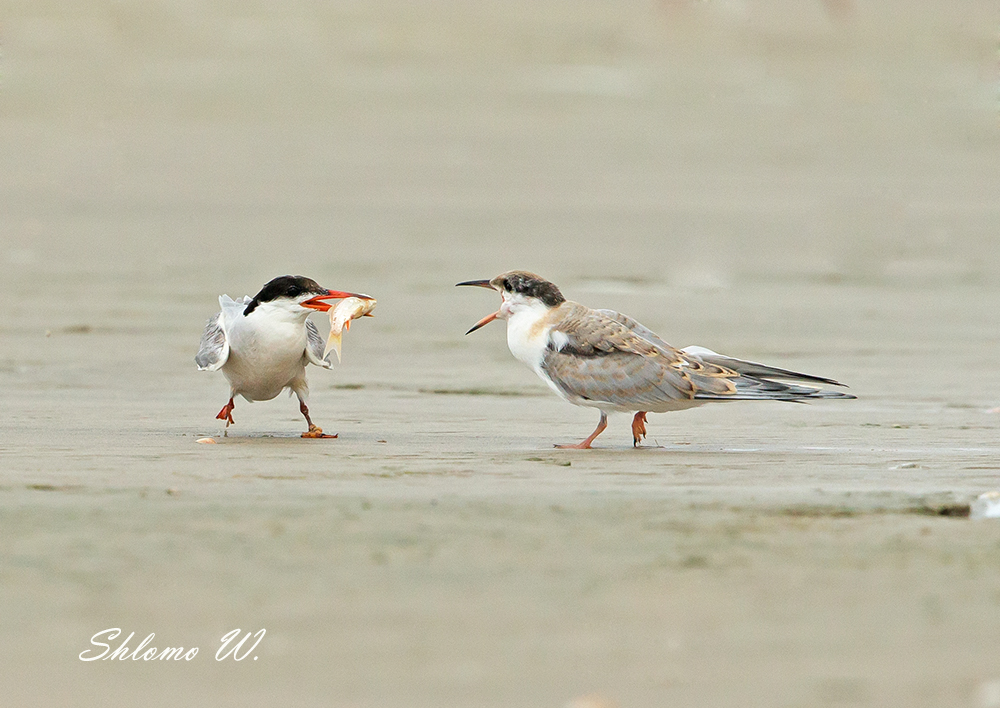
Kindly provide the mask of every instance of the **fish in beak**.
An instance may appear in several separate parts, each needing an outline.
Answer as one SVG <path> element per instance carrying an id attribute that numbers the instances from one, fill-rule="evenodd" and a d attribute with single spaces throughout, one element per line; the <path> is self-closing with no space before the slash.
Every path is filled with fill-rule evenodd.
<path id="1" fill-rule="evenodd" d="M 323 360 L 327 357 L 331 350 L 335 351 L 339 362 L 341 358 L 341 345 L 343 332 L 350 330 L 351 320 L 366 316 L 373 317 L 372 311 L 378 302 L 373 298 L 368 297 L 363 299 L 355 297 L 350 297 L 340 301 L 337 306 L 329 311 L 330 321 L 330 330 L 326 347 L 323 354 Z"/>
<path id="2" fill-rule="evenodd" d="M 323 300 L 336 299 L 356 298 L 364 300 L 372 300 L 370 296 L 342 291 L 328 290 L 326 294 L 316 296 L 301 303 L 302 307 L 316 310 L 322 312 L 326 312 L 330 310 L 332 306 Z"/>

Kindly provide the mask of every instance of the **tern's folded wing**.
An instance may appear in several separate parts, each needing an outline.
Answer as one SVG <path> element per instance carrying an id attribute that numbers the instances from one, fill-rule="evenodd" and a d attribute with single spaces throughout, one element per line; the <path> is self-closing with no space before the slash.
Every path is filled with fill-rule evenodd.
<path id="1" fill-rule="evenodd" d="M 332 365 L 330 361 L 324 359 L 324 352 L 326 343 L 315 324 L 310 320 L 306 321 L 307 337 L 306 357 L 309 362 L 317 366 L 330 369 Z"/>
<path id="2" fill-rule="evenodd" d="M 224 329 L 220 322 L 224 313 L 220 312 L 213 317 L 207 322 L 195 360 L 199 370 L 215 371 L 221 368 L 227 361 L 230 349 L 229 343 Z"/>
<path id="3" fill-rule="evenodd" d="M 541 366 L 556 387 L 570 400 L 579 399 L 597 404 L 604 403 L 617 407 L 649 410 L 669 402 L 693 399 L 693 389 L 690 380 L 663 363 L 625 352 L 615 352 L 584 356 L 551 351 L 547 353 Z"/>
<path id="4" fill-rule="evenodd" d="M 610 309 L 595 310 L 595 311 L 623 325 L 633 334 L 663 349 L 676 351 L 675 348 L 667 343 L 651 330 L 629 316 Z"/>
<path id="5" fill-rule="evenodd" d="M 730 379 L 739 376 L 734 371 L 688 357 L 671 347 L 633 320 L 609 311 L 597 311 L 577 305 L 550 334 L 550 344 L 543 358 L 542 367 L 554 384 L 569 397 L 640 410 L 693 399 L 703 392 L 722 397 L 734 393 L 735 388 Z"/>
<path id="6" fill-rule="evenodd" d="M 821 398 L 854 398 L 850 395 L 810 387 L 783 383 L 782 380 L 802 381 L 817 384 L 844 386 L 835 380 L 765 365 L 722 355 L 703 347 L 691 346 L 678 350 L 669 345 L 652 331 L 628 316 L 611 310 L 598 310 L 597 312 L 622 325 L 632 334 L 644 340 L 664 353 L 672 353 L 681 359 L 682 363 L 678 365 L 688 372 L 695 387 L 694 398 L 702 400 L 775 400 L 798 401 Z M 727 380 L 727 384 L 723 390 L 719 385 L 719 378 Z"/>
<path id="7" fill-rule="evenodd" d="M 229 325 L 233 318 L 241 316 L 246 304 L 252 300 L 248 295 L 234 300 L 225 294 L 218 298 L 221 310 L 207 322 L 202 338 L 199 351 L 195 358 L 199 370 L 215 371 L 221 368 L 228 360 L 230 349 L 228 333 Z"/>
<path id="8" fill-rule="evenodd" d="M 844 386 L 839 382 L 832 379 L 801 373 L 722 355 L 704 347 L 696 346 L 689 346 L 682 350 L 685 354 L 699 359 L 705 362 L 709 362 L 732 369 L 744 376 L 750 376 L 758 378 L 764 378 L 805 381 L 829 385 Z"/>

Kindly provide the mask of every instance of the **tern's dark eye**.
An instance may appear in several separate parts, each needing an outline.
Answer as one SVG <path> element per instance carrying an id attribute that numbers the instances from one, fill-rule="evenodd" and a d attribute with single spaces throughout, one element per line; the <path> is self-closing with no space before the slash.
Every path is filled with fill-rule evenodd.
<path id="1" fill-rule="evenodd" d="M 289 297 L 295 298 L 302 294 L 302 290 L 296 286 L 292 286 L 287 290 Z"/>
<path id="2" fill-rule="evenodd" d="M 510 279 L 508 278 L 504 278 L 501 282 L 502 287 L 505 291 L 510 292 L 511 292 L 511 286 Z"/>

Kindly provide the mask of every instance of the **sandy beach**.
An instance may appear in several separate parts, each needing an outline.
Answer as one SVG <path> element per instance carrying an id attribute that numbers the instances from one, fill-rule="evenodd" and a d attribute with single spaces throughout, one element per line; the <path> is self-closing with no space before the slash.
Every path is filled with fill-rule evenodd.
<path id="1" fill-rule="evenodd" d="M 867 706 L 1000 708 L 1000 521 L 968 519 L 969 502 L 1000 485 L 999 140 L 996 57 L 997 8 L 990 2 L 716 2 L 304 3 L 280 11 L 221 3 L 9 2 L 1 16 L 0 139 L 0 693 L 3 706 L 114 705 L 415 707 Z M 598 414 L 563 403 L 508 353 L 502 322 L 465 337 L 466 328 L 497 307 L 498 295 L 453 284 L 519 267 L 545 275 L 571 300 L 628 313 L 677 346 L 694 345 L 844 381 L 859 399 L 811 404 L 733 403 L 650 417 L 649 449 L 632 449 L 627 415 L 615 415 L 592 451 L 554 450 L 591 432 Z M 237 403 L 228 437 L 214 416 L 229 395 L 222 375 L 197 372 L 192 357 L 219 295 L 244 296 L 285 272 L 378 297 L 377 317 L 354 323 L 334 371 L 309 368 L 312 417 L 338 440 L 305 440 L 295 399 Z M 80 661 L 94 634 L 111 627 L 162 646 L 200 647 L 192 661 Z M 267 632 L 246 660 L 215 660 L 221 636 L 234 629 Z"/>

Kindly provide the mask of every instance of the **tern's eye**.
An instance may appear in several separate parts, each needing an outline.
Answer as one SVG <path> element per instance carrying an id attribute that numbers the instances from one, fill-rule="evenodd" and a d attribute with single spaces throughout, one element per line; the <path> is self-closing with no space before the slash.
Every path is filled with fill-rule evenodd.
<path id="1" fill-rule="evenodd" d="M 511 282 L 509 278 L 504 278 L 501 282 L 502 288 L 507 292 L 511 292 Z"/>
<path id="2" fill-rule="evenodd" d="M 298 296 L 302 294 L 302 290 L 295 286 L 291 286 L 288 291 L 288 295 L 293 298 Z"/>

